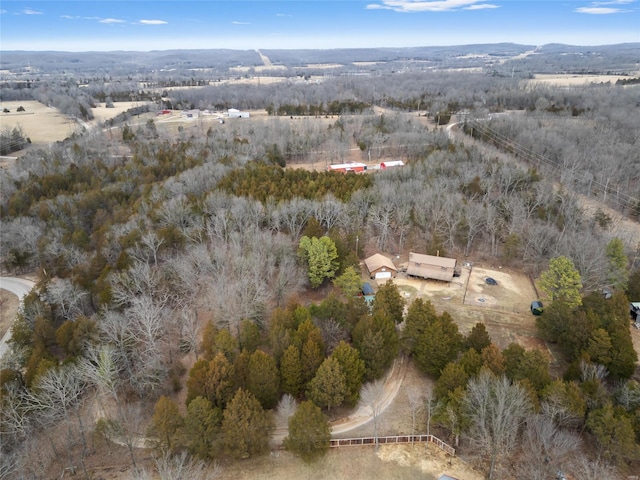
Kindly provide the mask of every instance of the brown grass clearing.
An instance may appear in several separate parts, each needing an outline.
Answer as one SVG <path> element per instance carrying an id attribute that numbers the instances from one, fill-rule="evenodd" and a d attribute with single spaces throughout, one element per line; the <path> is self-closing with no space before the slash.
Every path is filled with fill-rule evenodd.
<path id="1" fill-rule="evenodd" d="M 623 80 L 628 79 L 640 74 L 640 72 L 633 72 L 630 76 L 626 75 L 589 75 L 567 74 L 535 74 L 533 79 L 528 82 L 535 84 L 545 84 L 563 86 L 568 86 L 583 85 L 605 83 L 609 82 L 614 83 L 619 79 Z"/>
<path id="2" fill-rule="evenodd" d="M 77 127 L 75 121 L 69 118 L 54 108 L 45 105 L 37 101 L 11 101 L 7 102 L 2 102 L 2 108 L 10 109 L 10 113 L 0 113 L 0 127 L 3 129 L 7 127 L 12 129 L 16 127 L 21 127 L 26 137 L 30 138 L 33 145 L 47 145 L 53 142 L 64 140 L 75 132 Z M 16 112 L 20 106 L 24 107 L 25 112 Z M 20 152 L 16 152 L 11 155 L 19 155 Z"/>
<path id="3" fill-rule="evenodd" d="M 433 445 L 417 444 L 415 445 L 383 445 L 376 451 L 375 447 L 347 447 L 331 449 L 324 457 L 309 465 L 285 451 L 279 451 L 267 456 L 225 465 L 222 479 L 268 479 L 286 480 L 303 478 L 308 480 L 333 479 L 366 480 L 378 478 L 404 480 L 420 478 L 427 480 L 435 479 L 445 472 L 463 480 L 482 480 L 482 476 L 456 457 L 450 458 Z"/>
<path id="4" fill-rule="evenodd" d="M 17 296 L 3 289 L 0 289 L 0 337 L 2 337 L 9 329 L 13 323 L 17 314 L 19 305 L 19 301 Z"/>

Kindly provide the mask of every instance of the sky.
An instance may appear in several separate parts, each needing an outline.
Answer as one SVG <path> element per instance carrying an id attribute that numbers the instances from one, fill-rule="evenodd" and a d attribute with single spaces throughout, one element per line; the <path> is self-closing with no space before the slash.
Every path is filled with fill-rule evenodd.
<path id="1" fill-rule="evenodd" d="M 550 43 L 561 43 L 585 46 L 640 42 L 640 0 L 535 0 L 300 0 L 294 1 L 250 0 L 190 0 L 28 1 L 2 0 L 0 4 L 0 51 L 22 50 L 41 51 L 143 51 L 177 49 L 312 49 L 431 46 L 510 42 L 537 46 Z"/>

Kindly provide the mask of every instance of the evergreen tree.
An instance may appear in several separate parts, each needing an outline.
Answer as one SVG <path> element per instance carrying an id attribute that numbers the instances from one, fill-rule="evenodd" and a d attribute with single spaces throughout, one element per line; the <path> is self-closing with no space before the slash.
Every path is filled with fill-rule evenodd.
<path id="1" fill-rule="evenodd" d="M 331 357 L 335 359 L 339 364 L 344 375 L 346 387 L 345 402 L 350 405 L 356 405 L 359 398 L 365 372 L 365 362 L 360 357 L 358 350 L 349 345 L 345 341 L 341 341 L 332 352 Z"/>
<path id="2" fill-rule="evenodd" d="M 399 347 L 398 335 L 393 322 L 389 316 L 381 315 L 372 317 L 368 316 L 363 317 L 354 328 L 353 335 L 354 344 L 358 350 L 365 364 L 365 381 L 374 380 L 381 377 L 384 373 L 391 365 L 398 353 Z"/>
<path id="3" fill-rule="evenodd" d="M 306 462 L 312 462 L 327 452 L 330 443 L 331 433 L 331 428 L 327 419 L 318 406 L 309 400 L 301 403 L 296 411 L 289 421 L 289 433 L 283 442 L 286 449 L 298 455 Z"/>
<path id="4" fill-rule="evenodd" d="M 301 355 L 302 379 L 303 385 L 306 385 L 315 376 L 317 371 L 324 359 L 324 354 L 322 346 L 312 337 L 307 340 L 302 347 Z"/>
<path id="5" fill-rule="evenodd" d="M 580 293 L 582 286 L 582 281 L 579 273 L 571 260 L 563 256 L 550 259 L 548 270 L 541 274 L 538 282 L 541 289 L 548 295 L 552 302 L 563 301 L 571 308 L 575 307 L 580 305 L 582 301 Z"/>
<path id="6" fill-rule="evenodd" d="M 469 335 L 466 339 L 466 344 L 467 348 L 473 348 L 477 353 L 481 353 L 483 349 L 491 344 L 491 339 L 485 327 L 484 323 L 478 322 L 472 329 Z"/>
<path id="7" fill-rule="evenodd" d="M 525 380 L 529 381 L 532 387 L 539 393 L 550 383 L 549 368 L 549 360 L 546 354 L 538 349 L 526 350 L 521 346 L 512 342 L 506 349 L 502 352 L 505 360 L 505 372 L 507 377 L 513 381 L 521 381 Z"/>
<path id="8" fill-rule="evenodd" d="M 302 378 L 302 367 L 299 350 L 294 345 L 290 345 L 284 352 L 282 356 L 280 365 L 281 383 L 282 391 L 290 394 L 295 397 L 300 393 L 303 385 Z"/>
<path id="9" fill-rule="evenodd" d="M 240 324 L 240 329 L 238 339 L 239 346 L 241 350 L 246 350 L 250 353 L 253 353 L 258 347 L 260 345 L 261 339 L 260 329 L 256 323 L 248 319 L 244 319 Z"/>
<path id="10" fill-rule="evenodd" d="M 340 406 L 348 392 L 345 377 L 339 363 L 335 358 L 329 357 L 322 364 L 318 369 L 314 378 L 311 381 L 307 393 L 308 398 L 320 407 L 326 407 L 329 411 L 332 406 Z"/>
<path id="11" fill-rule="evenodd" d="M 360 273 L 351 265 L 344 270 L 344 272 L 333 281 L 334 285 L 339 288 L 342 293 L 347 297 L 352 297 L 357 295 L 361 292 L 362 286 L 362 281 Z"/>
<path id="12" fill-rule="evenodd" d="M 274 358 L 270 355 L 260 350 L 256 350 L 250 357 L 248 367 L 247 388 L 260 402 L 265 409 L 270 409 L 274 407 L 278 400 L 279 396 L 279 372 Z"/>
<path id="13" fill-rule="evenodd" d="M 494 343 L 484 348 L 481 353 L 482 358 L 483 362 L 483 366 L 490 370 L 493 374 L 497 376 L 501 376 L 505 371 L 505 361 L 501 351 Z"/>
<path id="14" fill-rule="evenodd" d="M 483 366 L 483 362 L 482 355 L 472 348 L 467 350 L 462 354 L 457 362 L 461 366 L 465 372 L 469 377 L 474 377 L 478 375 Z"/>
<path id="15" fill-rule="evenodd" d="M 197 361 L 191 369 L 187 383 L 188 392 L 186 401 L 187 405 L 196 397 L 201 396 L 209 400 L 214 407 L 224 408 L 226 404 L 233 394 L 235 386 L 235 371 L 234 367 L 222 353 L 217 353 L 213 359 L 209 361 L 203 360 Z"/>
<path id="16" fill-rule="evenodd" d="M 633 302 L 640 301 L 640 268 L 638 268 L 630 274 L 629 279 L 628 286 L 626 290 L 626 295 L 629 301 Z"/>
<path id="17" fill-rule="evenodd" d="M 148 432 L 150 436 L 154 438 L 157 448 L 163 452 L 172 452 L 178 447 L 184 422 L 177 405 L 172 399 L 162 396 L 156 403 Z"/>
<path id="18" fill-rule="evenodd" d="M 268 413 L 264 411 L 258 400 L 249 392 L 239 388 L 223 413 L 222 428 L 225 450 L 235 458 L 245 458 L 266 452 L 269 447 L 269 442 L 273 426 L 272 420 Z"/>
<path id="19" fill-rule="evenodd" d="M 329 237 L 325 236 L 319 238 L 302 236 L 299 245 L 300 256 L 307 262 L 308 268 L 308 277 L 312 288 L 317 288 L 327 279 L 333 278 L 339 266 L 337 250 L 335 244 Z"/>
<path id="20" fill-rule="evenodd" d="M 624 243 L 617 237 L 615 237 L 606 245 L 606 256 L 609 262 L 608 281 L 610 285 L 617 289 L 623 290 L 627 287 L 629 279 L 629 261 L 625 253 Z"/>
<path id="21" fill-rule="evenodd" d="M 442 370 L 447 364 L 455 359 L 460 351 L 463 341 L 463 337 L 459 332 L 457 326 L 447 312 L 445 312 L 426 328 L 422 335 L 418 339 L 414 351 L 414 359 L 418 367 L 425 373 L 438 378 Z"/>
<path id="22" fill-rule="evenodd" d="M 187 408 L 187 414 L 184 420 L 184 433 L 185 443 L 190 453 L 202 459 L 208 459 L 214 457 L 214 448 L 218 427 L 222 419 L 222 412 L 219 408 L 214 408 L 211 403 L 205 397 L 195 397 L 189 404 Z"/>
<path id="23" fill-rule="evenodd" d="M 454 391 L 457 387 L 465 388 L 468 380 L 469 376 L 461 365 L 454 362 L 449 362 L 444 368 L 441 375 L 436 382 L 434 390 L 434 393 L 437 399 L 446 399 L 450 393 Z"/>
<path id="24" fill-rule="evenodd" d="M 396 285 L 389 279 L 385 284 L 378 288 L 373 302 L 372 313 L 373 316 L 380 316 L 384 315 L 389 317 L 396 325 L 402 322 L 405 302 L 400 293 Z"/>
<path id="25" fill-rule="evenodd" d="M 600 453 L 608 459 L 620 464 L 625 460 L 634 460 L 638 458 L 640 454 L 640 448 L 636 442 L 632 423 L 630 418 L 621 406 L 614 407 L 610 403 L 606 403 L 603 407 L 592 411 L 588 414 L 586 425 L 594 436 L 600 449 Z"/>
<path id="26" fill-rule="evenodd" d="M 403 346 L 407 353 L 411 354 L 414 352 L 415 346 L 418 340 L 422 336 L 429 325 L 436 321 L 438 316 L 436 311 L 431 302 L 418 297 L 411 304 L 408 309 L 405 321 L 405 326 L 402 337 Z"/>

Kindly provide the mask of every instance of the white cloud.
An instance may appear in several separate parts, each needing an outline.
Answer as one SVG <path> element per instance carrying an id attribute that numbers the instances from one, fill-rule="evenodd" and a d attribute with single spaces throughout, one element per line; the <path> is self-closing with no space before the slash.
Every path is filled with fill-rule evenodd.
<path id="1" fill-rule="evenodd" d="M 501 8 L 497 5 L 489 4 L 479 4 L 477 5 L 472 5 L 468 7 L 464 7 L 463 9 L 468 10 L 477 10 L 490 9 Z"/>
<path id="2" fill-rule="evenodd" d="M 23 14 L 28 15 L 40 15 L 44 13 L 42 12 L 28 7 L 22 10 L 22 12 Z"/>
<path id="3" fill-rule="evenodd" d="M 621 13 L 630 11 L 627 9 L 614 7 L 617 6 L 629 5 L 635 2 L 637 0 L 609 0 L 607 1 L 599 1 L 591 2 L 590 6 L 576 8 L 574 12 L 581 13 L 599 15 L 603 15 Z"/>
<path id="4" fill-rule="evenodd" d="M 250 25 L 250 23 L 248 22 L 232 21 L 231 23 L 235 25 Z"/>
<path id="5" fill-rule="evenodd" d="M 454 11 L 464 9 L 472 10 L 490 8 L 498 8 L 498 6 L 479 3 L 484 0 L 381 0 L 382 3 L 370 4 L 365 7 L 368 9 L 384 9 L 407 13 L 423 12 L 430 11 L 434 12 L 441 11 Z"/>
<path id="6" fill-rule="evenodd" d="M 168 22 L 161 20 L 147 20 L 143 19 L 139 21 L 140 24 L 149 25 L 163 25 L 168 23 Z"/>
<path id="7" fill-rule="evenodd" d="M 615 8 L 597 7 L 581 7 L 574 10 L 578 13 L 594 14 L 598 15 L 619 13 L 623 10 Z"/>
<path id="8" fill-rule="evenodd" d="M 592 1 L 592 5 L 596 6 L 607 5 L 625 5 L 630 4 L 635 2 L 637 0 L 609 0 L 611 1 L 593 2 Z"/>
<path id="9" fill-rule="evenodd" d="M 291 17 L 293 16 L 289 14 L 285 14 L 279 13 L 275 15 L 277 16 L 275 17 Z"/>
<path id="10" fill-rule="evenodd" d="M 4 14 L 8 12 L 7 11 L 3 9 L 0 9 L 0 14 Z"/>
<path id="11" fill-rule="evenodd" d="M 106 19 L 101 19 L 100 18 L 99 23 L 108 24 L 115 24 L 126 23 L 126 21 L 124 20 L 112 18 L 104 18 Z"/>

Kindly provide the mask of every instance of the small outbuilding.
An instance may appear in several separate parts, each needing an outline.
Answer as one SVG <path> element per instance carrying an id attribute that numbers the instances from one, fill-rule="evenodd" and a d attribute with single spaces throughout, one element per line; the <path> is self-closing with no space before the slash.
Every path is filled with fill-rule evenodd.
<path id="1" fill-rule="evenodd" d="M 451 282 L 456 272 L 456 260 L 451 258 L 443 257 L 414 253 L 410 253 L 407 270 L 407 274 L 411 276 L 429 279 Z"/>
<path id="2" fill-rule="evenodd" d="M 370 279 L 383 280 L 393 278 L 395 278 L 397 273 L 397 268 L 391 259 L 381 254 L 377 253 L 364 260 L 365 265 L 369 273 Z"/>
<path id="3" fill-rule="evenodd" d="M 327 171 L 333 171 L 345 173 L 353 172 L 356 173 L 364 172 L 367 168 L 367 164 L 354 162 L 353 163 L 337 164 L 332 164 L 327 166 Z"/>
<path id="4" fill-rule="evenodd" d="M 399 167 L 404 166 L 404 162 L 400 160 L 390 160 L 392 161 L 388 161 L 382 162 L 380 164 L 380 169 L 383 170 L 393 167 Z"/>

